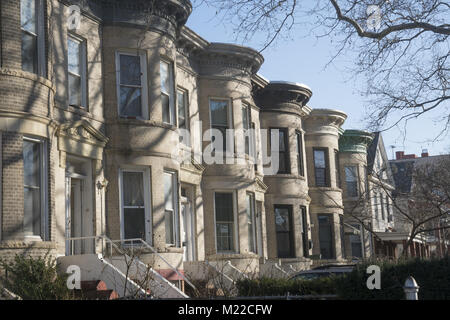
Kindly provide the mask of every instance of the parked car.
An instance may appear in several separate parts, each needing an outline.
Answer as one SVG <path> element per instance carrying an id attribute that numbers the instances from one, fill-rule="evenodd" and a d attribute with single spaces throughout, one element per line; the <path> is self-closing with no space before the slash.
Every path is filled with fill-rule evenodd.
<path id="1" fill-rule="evenodd" d="M 323 265 L 325 266 L 320 266 L 310 270 L 301 271 L 290 277 L 289 279 L 294 280 L 299 280 L 297 279 L 306 280 L 310 280 L 324 277 L 339 276 L 344 275 L 353 271 L 355 265 Z"/>

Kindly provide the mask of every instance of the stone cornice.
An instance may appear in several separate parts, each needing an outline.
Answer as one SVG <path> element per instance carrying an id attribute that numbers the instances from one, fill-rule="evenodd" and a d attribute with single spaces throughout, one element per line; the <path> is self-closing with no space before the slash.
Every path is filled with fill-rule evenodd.
<path id="1" fill-rule="evenodd" d="M 342 152 L 358 153 L 362 153 L 367 154 L 367 149 L 369 145 L 373 140 L 373 136 L 370 132 L 358 130 L 345 130 L 344 134 L 340 137 L 339 142 L 339 151 Z"/>
<path id="2" fill-rule="evenodd" d="M 311 97 L 312 96 L 312 92 L 310 88 L 304 85 L 290 82 L 271 82 L 264 87 L 259 89 L 256 87 L 254 92 L 256 103 L 261 107 L 262 111 L 294 112 L 302 116 L 307 116 L 311 110 L 305 106 Z"/>
<path id="3" fill-rule="evenodd" d="M 307 122 L 313 121 L 314 125 L 319 130 L 312 130 L 315 131 L 320 131 L 320 126 L 332 126 L 338 129 L 341 127 L 347 118 L 347 115 L 343 112 L 338 110 L 330 109 L 313 109 L 307 118 Z"/>

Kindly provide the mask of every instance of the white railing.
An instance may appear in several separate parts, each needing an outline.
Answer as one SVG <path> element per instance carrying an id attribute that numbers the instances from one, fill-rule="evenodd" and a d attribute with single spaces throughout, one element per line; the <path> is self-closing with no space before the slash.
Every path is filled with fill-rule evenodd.
<path id="1" fill-rule="evenodd" d="M 181 273 L 173 266 L 161 255 L 150 245 L 142 239 L 138 238 L 135 239 L 117 240 L 112 241 L 112 243 L 121 243 L 123 247 L 124 247 L 128 250 L 129 250 L 133 253 L 135 249 L 142 249 L 143 247 L 150 250 L 153 254 L 157 255 L 162 261 L 166 263 L 169 268 L 173 271 L 189 285 L 192 289 L 197 290 L 195 286 Z"/>
<path id="2" fill-rule="evenodd" d="M 133 255 L 134 249 L 142 249 L 142 247 L 150 250 L 154 254 L 155 254 L 163 261 L 168 265 L 170 269 L 177 273 L 185 282 L 195 290 L 197 290 L 195 286 L 183 275 L 174 267 L 161 255 L 151 246 L 142 239 L 112 240 L 105 236 L 91 236 L 89 237 L 84 237 L 66 238 L 66 242 L 67 242 L 71 251 L 70 256 L 74 254 L 73 250 L 76 241 L 81 241 L 94 240 L 93 248 L 95 252 L 96 250 L 98 241 L 100 241 L 101 248 L 101 252 L 104 257 L 113 257 L 115 254 L 115 250 L 118 254 L 126 256 L 125 250 L 130 250 Z M 123 248 L 123 249 L 115 243 L 121 243 Z M 109 254 L 107 253 L 109 248 Z"/>

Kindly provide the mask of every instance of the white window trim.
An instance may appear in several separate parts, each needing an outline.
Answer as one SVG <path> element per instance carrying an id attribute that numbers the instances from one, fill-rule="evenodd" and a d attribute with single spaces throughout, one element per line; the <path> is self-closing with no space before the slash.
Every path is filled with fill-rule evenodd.
<path id="1" fill-rule="evenodd" d="M 235 190 L 224 190 L 218 189 L 213 191 L 213 207 L 214 233 L 215 249 L 216 253 L 221 254 L 239 254 L 240 251 L 239 248 L 238 221 L 237 208 L 237 198 Z M 234 241 L 233 246 L 234 250 L 218 251 L 217 246 L 216 222 L 216 210 L 215 197 L 216 193 L 231 193 L 233 201 L 233 230 L 234 234 L 233 241 Z"/>
<path id="2" fill-rule="evenodd" d="M 44 139 L 25 136 L 24 135 L 23 140 L 40 144 L 40 149 L 41 161 L 40 166 L 41 174 L 40 178 L 41 188 L 40 196 L 41 204 L 41 235 L 35 235 L 31 236 L 25 235 L 24 239 L 31 241 L 46 241 L 49 239 L 48 220 L 48 166 L 47 161 L 48 157 L 47 146 L 47 141 Z"/>
<path id="3" fill-rule="evenodd" d="M 178 199 L 178 191 L 179 187 L 178 180 L 178 176 L 177 172 L 169 170 L 163 170 L 163 174 L 171 175 L 172 183 L 172 187 L 173 211 L 174 209 L 173 216 L 174 214 L 173 225 L 174 239 L 175 243 L 166 243 L 166 245 L 177 247 L 181 247 L 180 238 L 181 232 L 181 228 L 179 212 L 180 201 Z M 167 210 L 164 202 L 164 212 Z"/>
<path id="4" fill-rule="evenodd" d="M 35 0 L 35 4 L 36 8 L 35 7 L 36 23 L 36 34 L 25 30 L 21 28 L 21 31 L 32 35 L 36 37 L 37 47 L 37 75 L 43 77 L 47 76 L 46 56 L 45 43 L 45 25 L 44 8 L 44 4 L 43 0 Z"/>
<path id="5" fill-rule="evenodd" d="M 76 76 L 81 76 L 81 106 L 76 106 L 88 110 L 87 83 L 87 41 L 84 39 L 72 33 L 68 33 L 68 42 L 69 38 L 76 42 L 78 42 L 80 46 L 80 64 L 81 74 Z M 71 74 L 67 64 L 67 75 Z M 69 87 L 69 81 L 67 81 L 68 89 Z M 69 95 L 68 97 L 68 103 L 70 103 Z M 70 90 L 68 90 L 68 95 L 70 94 Z"/>
<path id="6" fill-rule="evenodd" d="M 170 92 L 164 92 L 161 87 L 160 89 L 161 95 L 167 95 L 169 98 L 169 124 L 174 126 L 178 126 L 177 104 L 176 106 L 175 102 L 176 99 L 175 94 L 175 80 L 174 63 L 170 61 L 165 59 L 161 59 L 160 62 L 160 71 L 161 69 L 161 64 L 166 63 L 168 66 L 170 85 L 170 89 L 169 87 Z M 160 84 L 161 82 L 161 78 L 160 79 Z M 168 123 L 166 122 L 162 121 L 165 123 Z M 161 73 L 160 76 L 161 77 Z"/>
<path id="7" fill-rule="evenodd" d="M 213 129 L 212 119 L 211 108 L 211 102 L 212 100 L 217 101 L 226 101 L 227 103 L 227 128 L 225 129 L 232 129 L 234 128 L 233 121 L 233 103 L 232 99 L 220 97 L 209 97 L 208 102 L 209 121 L 209 125 L 210 129 Z M 219 155 L 224 155 L 228 157 L 230 157 L 234 156 L 234 149 L 235 143 L 234 139 L 235 139 L 234 135 L 232 135 L 233 141 L 233 150 L 228 151 L 227 145 L 223 145 L 224 151 L 216 151 L 216 155 L 221 156 Z M 210 138 L 210 142 L 212 143 L 212 135 Z M 229 141 L 228 137 L 226 137 L 226 141 Z"/>
<path id="8" fill-rule="evenodd" d="M 121 240 L 125 240 L 124 227 L 124 217 L 123 194 L 123 172 L 136 172 L 143 173 L 144 195 L 145 219 L 145 227 L 146 239 L 142 239 L 152 246 L 153 230 L 153 224 L 151 212 L 151 199 L 150 168 L 136 167 L 128 167 L 126 166 L 119 169 L 119 196 L 120 218 L 120 236 Z"/>
<path id="9" fill-rule="evenodd" d="M 138 52 L 116 51 L 115 55 L 116 69 L 116 86 L 117 102 L 117 106 L 118 114 L 119 118 L 127 119 L 130 117 L 123 115 L 123 117 L 120 113 L 120 89 L 121 85 L 120 80 L 120 55 L 138 56 L 140 57 L 141 77 L 141 88 L 142 92 L 141 99 L 141 116 L 135 118 L 142 120 L 149 120 L 148 95 L 147 68 L 146 53 L 142 52 Z"/>

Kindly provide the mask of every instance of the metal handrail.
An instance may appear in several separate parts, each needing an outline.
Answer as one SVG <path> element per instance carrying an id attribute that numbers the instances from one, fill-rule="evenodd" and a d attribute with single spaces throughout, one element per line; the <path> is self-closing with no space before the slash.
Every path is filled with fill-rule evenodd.
<path id="1" fill-rule="evenodd" d="M 129 242 L 131 242 L 130 248 L 132 249 L 138 245 L 134 242 L 139 242 L 145 247 L 149 249 L 155 254 L 163 261 L 174 271 L 190 286 L 195 290 L 197 290 L 195 286 L 183 275 L 173 266 L 161 255 L 151 246 L 145 241 L 143 239 L 139 238 L 134 238 L 136 239 L 115 240 L 111 243 L 118 242 L 124 243 Z"/>

